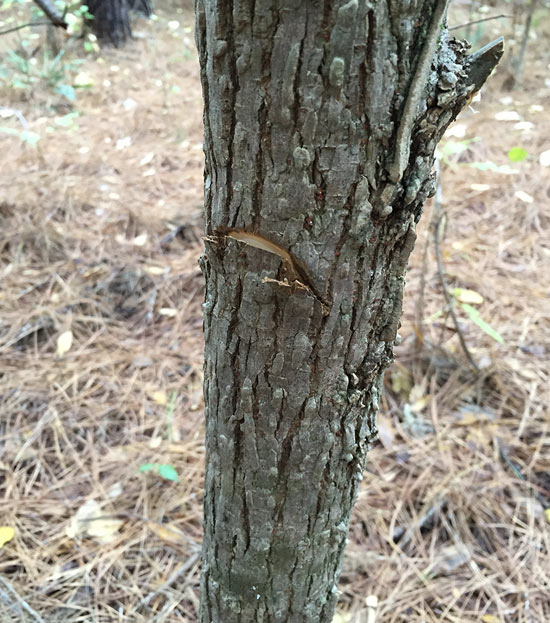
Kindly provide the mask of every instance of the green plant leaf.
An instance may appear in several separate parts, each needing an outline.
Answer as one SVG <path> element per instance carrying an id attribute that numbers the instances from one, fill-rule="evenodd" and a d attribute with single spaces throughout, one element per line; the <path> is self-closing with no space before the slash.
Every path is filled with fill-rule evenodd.
<path id="1" fill-rule="evenodd" d="M 31 146 L 35 146 L 41 138 L 39 134 L 29 131 L 25 130 L 21 132 L 20 137 L 21 141 Z"/>
<path id="2" fill-rule="evenodd" d="M 450 293 L 461 303 L 465 303 L 476 304 L 478 305 L 483 303 L 483 296 L 474 290 L 461 288 L 453 288 Z"/>
<path id="3" fill-rule="evenodd" d="M 524 161 L 527 157 L 528 153 L 524 148 L 520 147 L 514 147 L 508 151 L 508 159 L 512 162 L 520 162 Z"/>
<path id="4" fill-rule="evenodd" d="M 147 472 L 152 471 L 156 473 L 163 478 L 167 480 L 175 482 L 179 480 L 178 474 L 174 467 L 168 464 L 148 463 L 147 464 L 143 464 L 139 467 L 139 471 L 144 473 Z"/>
<path id="5" fill-rule="evenodd" d="M 171 465 L 165 464 L 161 464 L 163 465 L 159 465 L 159 475 L 165 479 L 170 481 L 174 481 L 174 482 L 178 481 L 178 474 L 176 470 Z"/>
<path id="6" fill-rule="evenodd" d="M 519 172 L 507 165 L 498 165 L 493 162 L 489 161 L 487 162 L 476 162 L 468 163 L 468 165 L 481 171 L 492 171 L 496 173 L 504 174 L 508 175 L 512 174 L 516 174 Z"/>
<path id="7" fill-rule="evenodd" d="M 55 124 L 60 126 L 69 128 L 74 126 L 74 120 L 78 115 L 79 113 L 75 111 L 67 114 L 61 117 L 55 119 Z"/>
<path id="8" fill-rule="evenodd" d="M 72 85 L 61 83 L 55 88 L 55 92 L 65 97 L 70 101 L 75 101 L 76 97 L 75 91 Z"/>
<path id="9" fill-rule="evenodd" d="M 460 303 L 461 307 L 472 321 L 481 329 L 497 342 L 504 345 L 504 340 L 501 335 L 486 322 L 482 319 L 478 310 L 470 305 L 466 303 Z"/>
<path id="10" fill-rule="evenodd" d="M 143 473 L 150 471 L 155 470 L 158 468 L 158 464 L 154 464 L 146 463 L 148 464 L 143 464 L 139 467 L 139 471 Z"/>

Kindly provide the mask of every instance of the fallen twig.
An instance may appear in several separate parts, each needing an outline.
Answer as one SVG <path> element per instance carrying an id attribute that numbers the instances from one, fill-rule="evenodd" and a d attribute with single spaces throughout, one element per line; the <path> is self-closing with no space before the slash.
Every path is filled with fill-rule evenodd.
<path id="1" fill-rule="evenodd" d="M 437 186 L 434 205 L 433 233 L 438 272 L 439 277 L 447 307 L 448 312 L 451 317 L 463 351 L 470 365 L 478 372 L 479 368 L 468 349 L 454 309 L 454 302 L 449 292 L 447 284 L 441 251 L 441 237 L 440 235 L 441 227 L 444 221 L 444 215 L 442 209 L 442 195 L 440 177 L 439 161 L 436 158 L 436 164 Z"/>
<path id="2" fill-rule="evenodd" d="M 487 17 L 472 21 L 449 28 L 449 32 L 464 28 L 481 23 L 497 19 L 501 19 L 504 18 L 509 19 L 513 16 L 510 15 L 502 14 L 500 15 Z"/>
<path id="3" fill-rule="evenodd" d="M 7 580 L 0 576 L 0 583 L 7 589 L 8 593 L 0 589 L 0 595 L 13 610 L 15 605 L 17 606 L 20 613 L 23 608 L 37 623 L 45 623 L 41 616 L 20 596 Z"/>
<path id="4" fill-rule="evenodd" d="M 171 586 L 180 576 L 191 568 L 199 558 L 199 553 L 194 553 L 188 558 L 184 564 L 180 567 L 170 576 L 166 582 L 150 593 L 140 601 L 139 606 L 145 606 L 157 595 Z"/>

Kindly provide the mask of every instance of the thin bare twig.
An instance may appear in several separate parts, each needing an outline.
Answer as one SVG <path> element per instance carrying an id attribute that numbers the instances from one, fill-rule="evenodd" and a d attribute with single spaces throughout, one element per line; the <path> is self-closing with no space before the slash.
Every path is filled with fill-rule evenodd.
<path id="1" fill-rule="evenodd" d="M 549 500 L 544 497 L 526 477 L 521 471 L 518 467 L 509 457 L 507 453 L 503 448 L 502 444 L 498 438 L 497 440 L 497 444 L 500 455 L 502 459 L 512 471 L 516 477 L 529 485 L 535 496 L 540 503 L 544 507 L 542 508 L 547 508 L 549 504 Z"/>
<path id="2" fill-rule="evenodd" d="M 65 12 L 62 14 L 53 3 L 49 0 L 34 0 L 35 4 L 43 11 L 53 25 L 66 29 L 68 28 L 68 24 L 65 20 Z"/>
<path id="3" fill-rule="evenodd" d="M 417 349 L 420 351 L 424 344 L 424 305 L 426 282 L 426 278 L 429 246 L 430 238 L 427 236 L 423 251 L 420 278 L 420 283 L 415 308 L 415 332 Z"/>
<path id="4" fill-rule="evenodd" d="M 23 29 L 27 27 L 34 26 L 40 26 L 45 25 L 47 26 L 53 24 L 49 21 L 45 22 L 35 22 L 27 23 L 1 31 L 0 32 L 0 36 L 3 35 Z"/>
<path id="5" fill-rule="evenodd" d="M 12 112 L 15 115 L 23 127 L 24 130 L 27 130 L 28 126 L 26 119 L 20 111 L 16 109 L 0 106 L 0 117 L 2 112 L 4 112 L 11 116 Z"/>
<path id="6" fill-rule="evenodd" d="M 181 567 L 180 567 L 159 587 L 150 593 L 140 601 L 139 606 L 147 605 L 155 596 L 171 586 L 180 576 L 191 568 L 199 558 L 199 553 L 193 553 Z"/>
<path id="7" fill-rule="evenodd" d="M 493 20 L 507 18 L 505 19 L 509 19 L 514 16 L 503 14 L 501 14 L 496 16 L 492 16 L 475 20 L 449 28 L 449 32 L 464 28 L 481 23 Z"/>
<path id="8" fill-rule="evenodd" d="M 16 604 L 20 613 L 22 608 L 38 623 L 45 623 L 41 616 L 20 596 L 7 580 L 0 576 L 0 582 L 7 590 L 9 594 L 4 591 L 0 591 L 4 600 L 13 608 Z"/>
<path id="9" fill-rule="evenodd" d="M 439 277 L 447 307 L 448 312 L 451 317 L 463 351 L 468 361 L 475 370 L 479 372 L 479 368 L 468 349 L 454 309 L 454 302 L 449 292 L 447 284 L 441 251 L 441 246 L 440 233 L 444 215 L 442 209 L 442 193 L 441 189 L 439 161 L 436 158 L 437 189 L 434 204 L 434 229 L 433 233 L 438 272 Z"/>
<path id="10" fill-rule="evenodd" d="M 514 74 L 514 87 L 520 81 L 524 63 L 526 50 L 533 17 L 536 8 L 539 0 L 531 0 L 526 21 L 524 26 L 519 55 L 513 62 Z"/>

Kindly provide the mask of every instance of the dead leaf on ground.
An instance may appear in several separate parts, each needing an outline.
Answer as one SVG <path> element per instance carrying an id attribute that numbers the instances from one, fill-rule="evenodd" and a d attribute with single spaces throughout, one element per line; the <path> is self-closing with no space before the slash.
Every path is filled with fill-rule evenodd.
<path id="1" fill-rule="evenodd" d="M 88 537 L 93 538 L 102 544 L 107 544 L 115 541 L 118 536 L 118 532 L 124 521 L 107 517 L 96 500 L 92 499 L 86 502 L 78 509 L 76 513 L 71 519 L 66 529 L 66 533 L 69 538 L 75 539 L 78 537 Z"/>
<path id="2" fill-rule="evenodd" d="M 383 446 L 387 450 L 391 450 L 393 447 L 393 442 L 395 434 L 393 425 L 390 418 L 386 417 L 385 415 L 379 414 L 378 419 L 377 425 L 378 431 L 378 438 Z"/>
<path id="3" fill-rule="evenodd" d="M 456 569 L 470 560 L 471 555 L 467 547 L 463 545 L 452 544 L 442 549 L 434 562 L 430 567 L 428 571 L 431 576 L 448 575 L 454 573 Z"/>
<path id="4" fill-rule="evenodd" d="M 168 543 L 182 545 L 185 541 L 185 536 L 181 531 L 172 524 L 160 524 L 149 520 L 148 524 L 148 528 L 162 540 Z"/>
<path id="5" fill-rule="evenodd" d="M 7 543 L 13 539 L 15 535 L 15 531 L 13 527 L 9 526 L 0 526 L 0 549 Z"/>
<path id="6" fill-rule="evenodd" d="M 61 358 L 69 351 L 72 345 L 73 341 L 73 336 L 72 331 L 68 330 L 63 332 L 58 336 L 57 341 L 57 357 Z"/>

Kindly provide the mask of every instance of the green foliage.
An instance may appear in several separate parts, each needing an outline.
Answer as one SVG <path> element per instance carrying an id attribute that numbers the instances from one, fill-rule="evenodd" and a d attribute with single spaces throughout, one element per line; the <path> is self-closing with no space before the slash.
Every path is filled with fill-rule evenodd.
<path id="1" fill-rule="evenodd" d="M 21 141 L 31 146 L 35 146 L 41 138 L 39 134 L 31 131 L 24 130 L 20 133 L 20 137 Z"/>
<path id="2" fill-rule="evenodd" d="M 61 127 L 73 129 L 71 128 L 77 128 L 75 121 L 79 114 L 76 110 L 72 112 L 67 114 L 61 117 L 55 118 L 55 124 Z"/>
<path id="3" fill-rule="evenodd" d="M 470 305 L 466 303 L 460 303 L 461 307 L 471 320 L 481 329 L 488 335 L 493 339 L 500 344 L 504 344 L 504 340 L 501 335 L 486 322 L 482 319 L 478 310 Z"/>
<path id="4" fill-rule="evenodd" d="M 53 56 L 45 43 L 40 44 L 37 33 L 31 33 L 29 29 L 21 29 L 16 48 L 8 50 L 0 56 L 0 85 L 17 90 L 33 91 L 42 86 L 47 86 L 55 94 L 71 102 L 76 100 L 76 88 L 83 88 L 90 85 L 76 84 L 75 76 L 84 59 L 76 58 L 68 59 L 64 49 Z M 44 13 L 30 0 L 0 0 L 0 11 L 4 23 L 15 26 L 25 23 L 30 20 L 44 22 Z M 57 0 L 53 2 L 63 15 L 68 25 L 67 33 L 80 37 L 87 21 L 93 19 L 86 4 Z M 89 32 L 83 42 L 83 51 L 90 54 L 100 52 L 96 37 Z M 5 18 L 5 12 L 11 9 L 11 14 Z"/>
<path id="5" fill-rule="evenodd" d="M 24 129 L 20 131 L 13 128 L 5 127 L 0 127 L 0 132 L 11 135 L 18 136 L 22 142 L 32 147 L 36 146 L 41 137 L 40 135 L 34 132 Z"/>
<path id="6" fill-rule="evenodd" d="M 75 101 L 76 97 L 74 86 L 62 83 L 60 83 L 55 87 L 55 92 L 65 97 L 70 101 Z"/>
<path id="7" fill-rule="evenodd" d="M 481 171 L 491 171 L 497 173 L 508 175 L 517 173 L 517 171 L 511 167 L 507 165 L 498 165 L 490 160 L 486 162 L 476 162 L 468 163 L 471 167 L 475 168 Z"/>
<path id="8" fill-rule="evenodd" d="M 478 304 L 483 303 L 483 297 L 475 291 L 461 288 L 453 288 L 449 293 L 454 297 L 456 302 L 472 322 L 473 322 L 488 335 L 493 339 L 500 344 L 505 344 L 504 340 L 500 334 L 482 318 L 479 311 L 465 300 Z M 428 317 L 427 322 L 430 322 L 444 315 L 444 310 L 440 310 Z"/>
<path id="9" fill-rule="evenodd" d="M 172 436 L 173 414 L 178 394 L 177 392 L 172 392 L 170 397 L 170 401 L 167 408 L 166 417 L 167 439 L 172 442 L 173 434 Z"/>
<path id="10" fill-rule="evenodd" d="M 74 89 L 69 83 L 79 67 L 84 61 L 80 59 L 64 60 L 65 51 L 61 50 L 53 59 L 48 51 L 44 51 L 41 59 L 26 54 L 24 50 L 28 41 L 22 39 L 21 44 L 22 50 L 18 52 L 14 50 L 8 50 L 4 64 L 0 64 L 0 81 L 5 85 L 14 89 L 22 89 L 31 90 L 35 87 L 45 84 L 55 92 L 71 101 L 75 101 L 75 94 Z"/>
<path id="11" fill-rule="evenodd" d="M 455 164 L 460 156 L 468 149 L 471 144 L 480 141 L 479 137 L 472 138 L 461 140 L 448 139 L 441 142 L 437 149 L 437 153 L 443 163 L 447 165 Z"/>
<path id="12" fill-rule="evenodd" d="M 174 467 L 168 464 L 148 463 L 143 464 L 139 467 L 139 471 L 143 473 L 149 472 L 151 471 L 157 474 L 164 479 L 174 482 L 177 482 L 179 478 L 178 474 Z"/>
<path id="13" fill-rule="evenodd" d="M 528 156 L 528 152 L 524 148 L 518 147 L 514 147 L 508 151 L 508 159 L 512 162 L 521 162 L 525 160 Z"/>

